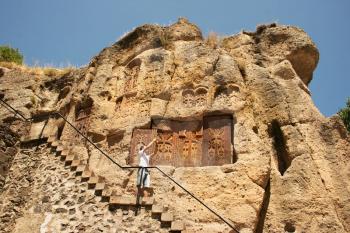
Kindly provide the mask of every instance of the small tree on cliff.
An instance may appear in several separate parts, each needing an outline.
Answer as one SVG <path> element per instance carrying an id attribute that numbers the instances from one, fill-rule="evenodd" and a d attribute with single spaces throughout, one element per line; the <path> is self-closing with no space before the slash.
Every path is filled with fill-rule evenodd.
<path id="1" fill-rule="evenodd" d="M 339 110 L 338 115 L 340 116 L 344 123 L 349 133 L 350 131 L 350 98 L 348 98 L 346 105 L 347 106 Z"/>
<path id="2" fill-rule="evenodd" d="M 0 46 L 0 62 L 13 62 L 18 64 L 22 64 L 23 62 L 23 56 L 19 51 L 18 49 L 15 49 L 8 46 Z"/>

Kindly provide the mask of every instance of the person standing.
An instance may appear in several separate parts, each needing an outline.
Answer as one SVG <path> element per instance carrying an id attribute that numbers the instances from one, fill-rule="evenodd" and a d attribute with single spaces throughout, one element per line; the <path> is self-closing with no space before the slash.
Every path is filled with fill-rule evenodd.
<path id="1" fill-rule="evenodd" d="M 154 154 L 151 154 L 147 155 L 146 151 L 152 144 L 156 142 L 156 138 L 155 138 L 146 146 L 142 145 L 140 146 L 138 154 L 139 158 L 139 168 L 137 174 L 137 184 L 138 192 L 140 195 L 141 189 L 142 188 L 149 188 L 150 186 L 150 172 L 148 168 L 146 167 L 149 167 L 150 157 Z M 144 189 L 143 195 L 146 196 L 148 195 L 147 191 Z"/>

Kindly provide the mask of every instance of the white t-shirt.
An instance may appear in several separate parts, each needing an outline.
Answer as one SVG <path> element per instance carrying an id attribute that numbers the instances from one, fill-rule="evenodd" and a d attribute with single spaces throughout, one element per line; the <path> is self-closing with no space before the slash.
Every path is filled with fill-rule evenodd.
<path id="1" fill-rule="evenodd" d="M 147 153 L 143 150 L 139 150 L 138 155 L 139 153 L 139 166 L 142 167 L 149 167 L 149 164 L 150 156 L 146 154 Z"/>

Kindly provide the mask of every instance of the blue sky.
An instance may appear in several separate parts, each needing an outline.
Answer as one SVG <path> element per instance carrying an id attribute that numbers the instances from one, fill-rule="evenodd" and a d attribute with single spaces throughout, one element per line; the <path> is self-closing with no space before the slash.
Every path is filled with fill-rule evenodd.
<path id="1" fill-rule="evenodd" d="M 147 23 L 169 24 L 175 22 L 179 16 L 183 16 L 195 23 L 201 28 L 204 34 L 213 31 L 221 35 L 229 35 L 234 34 L 242 30 L 255 30 L 256 25 L 275 21 L 281 24 L 295 25 L 301 27 L 309 34 L 316 44 L 320 52 L 320 61 L 314 74 L 314 78 L 310 85 L 313 100 L 322 113 L 327 116 L 332 115 L 345 105 L 346 100 L 350 95 L 350 79 L 347 70 L 350 65 L 349 55 L 350 47 L 350 13 L 350 1 L 344 0 L 295 0 L 291 1 L 271 0 L 254 0 L 234 1 L 216 0 L 206 1 L 184 0 L 168 1 L 164 0 L 132 1 L 101 0 L 0 0 L 0 44 L 6 44 L 19 49 L 24 55 L 26 64 L 63 66 L 70 64 L 78 66 L 85 64 L 103 48 L 115 42 L 120 36 L 139 25 Z"/>

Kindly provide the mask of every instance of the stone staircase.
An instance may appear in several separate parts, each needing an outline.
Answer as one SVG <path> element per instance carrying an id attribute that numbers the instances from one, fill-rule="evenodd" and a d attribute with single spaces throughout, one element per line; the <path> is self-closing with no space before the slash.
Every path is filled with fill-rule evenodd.
<path id="1" fill-rule="evenodd" d="M 139 208 L 143 207 L 146 211 L 150 211 L 153 218 L 159 220 L 161 227 L 164 228 L 169 229 L 169 232 L 185 232 L 185 225 L 183 221 L 174 219 L 174 215 L 170 212 L 166 206 L 156 202 L 153 196 L 147 197 L 140 197 L 138 202 L 136 196 L 126 195 L 116 195 L 112 187 L 109 187 L 104 178 L 94 174 L 94 172 L 90 170 L 86 160 L 81 160 L 70 153 L 70 149 L 63 145 L 63 143 L 54 136 L 50 136 L 47 140 L 48 144 L 57 157 L 59 157 L 66 167 L 79 178 L 81 182 L 87 182 L 88 189 L 94 190 L 95 196 L 101 197 L 101 202 L 107 202 L 110 211 L 114 211 L 120 209 L 124 211 L 132 211 L 136 212 Z"/>

